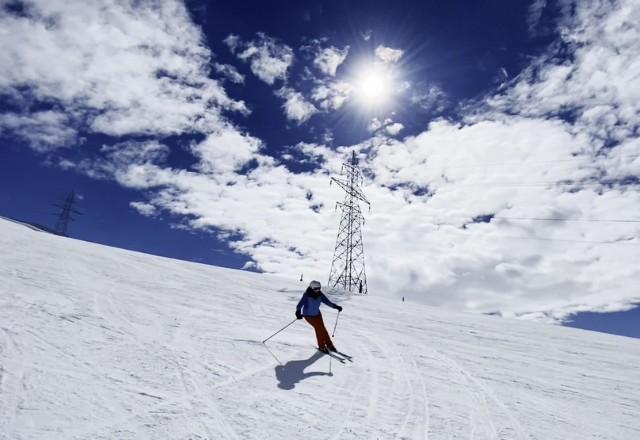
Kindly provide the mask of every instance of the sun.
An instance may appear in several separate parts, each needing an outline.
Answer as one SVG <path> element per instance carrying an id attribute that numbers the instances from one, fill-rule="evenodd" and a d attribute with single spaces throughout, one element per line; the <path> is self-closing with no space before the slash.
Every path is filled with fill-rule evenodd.
<path id="1" fill-rule="evenodd" d="M 359 102 L 366 107 L 378 108 L 384 106 L 389 100 L 391 96 L 393 88 L 393 79 L 392 72 L 383 66 L 373 63 L 362 65 L 358 71 L 353 83 Z"/>

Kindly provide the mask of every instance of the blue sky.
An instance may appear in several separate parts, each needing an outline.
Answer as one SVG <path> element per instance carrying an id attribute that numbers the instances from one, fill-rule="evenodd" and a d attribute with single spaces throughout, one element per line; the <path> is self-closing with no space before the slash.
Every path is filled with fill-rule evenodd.
<path id="1" fill-rule="evenodd" d="M 628 312 L 638 301 L 640 234 L 639 52 L 638 7 L 629 1 L 573 1 L 401 2 L 231 2 L 104 2 L 102 9 L 79 2 L 8 2 L 2 8 L 0 37 L 6 50 L 0 56 L 0 214 L 45 224 L 53 224 L 52 206 L 73 189 L 80 194 L 82 215 L 71 227 L 73 237 L 208 264 L 326 280 L 338 221 L 334 206 L 341 193 L 328 185 L 330 176 L 339 174 L 341 161 L 355 150 L 366 177 L 364 189 L 374 206 L 363 230 L 370 292 L 457 309 L 561 323 L 579 312 L 572 325 L 617 333 L 620 324 L 637 322 L 637 311 Z M 625 327 L 625 335 L 640 336 L 638 325 Z"/>

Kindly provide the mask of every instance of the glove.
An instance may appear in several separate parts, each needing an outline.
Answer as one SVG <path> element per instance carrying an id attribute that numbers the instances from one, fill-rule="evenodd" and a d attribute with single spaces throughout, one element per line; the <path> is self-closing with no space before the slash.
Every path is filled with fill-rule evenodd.
<path id="1" fill-rule="evenodd" d="M 297 319 L 302 319 L 303 317 L 302 313 L 297 311 L 295 313 Z"/>
<path id="2" fill-rule="evenodd" d="M 340 313 L 343 309 L 342 307 L 338 305 L 336 308 Z"/>

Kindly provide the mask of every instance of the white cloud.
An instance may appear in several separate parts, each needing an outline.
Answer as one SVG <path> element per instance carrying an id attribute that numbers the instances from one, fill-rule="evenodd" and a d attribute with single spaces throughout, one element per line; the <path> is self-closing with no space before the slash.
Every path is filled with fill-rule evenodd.
<path id="1" fill-rule="evenodd" d="M 233 66 L 228 64 L 214 63 L 213 67 L 215 71 L 223 75 L 231 81 L 235 83 L 240 84 L 244 83 L 245 78 L 244 75 L 240 74 L 237 69 Z"/>
<path id="2" fill-rule="evenodd" d="M 380 132 L 383 128 L 385 133 L 389 135 L 394 136 L 404 129 L 404 125 L 400 123 L 395 122 L 391 119 L 387 118 L 381 121 L 377 118 L 373 118 L 369 123 L 367 129 L 373 133 Z"/>
<path id="3" fill-rule="evenodd" d="M 389 125 L 385 127 L 385 131 L 390 135 L 394 136 L 404 129 L 404 125 L 396 122 L 396 123 L 389 124 Z"/>
<path id="4" fill-rule="evenodd" d="M 537 60 L 523 73 L 514 87 L 491 100 L 491 105 L 503 112 L 516 106 L 518 112 L 533 116 L 573 112 L 577 120 L 576 128 L 588 131 L 595 136 L 619 141 L 633 135 L 640 129 L 639 121 L 637 116 L 640 112 L 640 63 L 637 58 L 640 45 L 640 32 L 636 25 L 640 20 L 640 8 L 631 1 L 595 1 L 577 5 L 575 14 L 567 17 L 563 23 L 562 44 Z M 563 54 L 571 50 L 572 62 Z"/>
<path id="5" fill-rule="evenodd" d="M 319 110 L 314 105 L 305 99 L 301 93 L 297 92 L 290 88 L 281 88 L 277 93 L 277 95 L 286 100 L 283 106 L 287 119 L 295 121 L 299 124 L 303 123 Z"/>
<path id="6" fill-rule="evenodd" d="M 198 169 L 202 172 L 209 174 L 225 176 L 239 169 L 253 159 L 261 146 L 261 141 L 249 135 L 241 133 L 232 126 L 226 126 L 210 134 L 201 142 L 192 147 L 192 151 L 201 161 Z"/>
<path id="7" fill-rule="evenodd" d="M 128 175 L 128 170 L 148 164 L 163 165 L 169 153 L 169 147 L 156 141 L 126 141 L 110 145 L 103 145 L 98 156 L 74 162 L 63 158 L 58 164 L 64 169 L 72 169 L 97 179 L 112 179 L 132 187 L 145 188 L 145 183 L 124 182 L 122 177 Z"/>
<path id="8" fill-rule="evenodd" d="M 411 87 L 409 99 L 412 103 L 417 105 L 426 111 L 438 113 L 443 111 L 448 105 L 448 100 L 446 94 L 438 87 L 434 85 L 424 86 L 426 85 L 419 85 Z"/>
<path id="9" fill-rule="evenodd" d="M 317 86 L 314 87 L 311 94 L 311 99 L 318 104 L 319 107 L 325 111 L 340 109 L 349 98 L 353 90 L 353 86 L 349 83 L 345 81 L 320 81 Z"/>
<path id="10" fill-rule="evenodd" d="M 71 146 L 77 139 L 77 130 L 70 125 L 69 117 L 64 113 L 57 111 L 40 111 L 28 114 L 22 114 L 10 113 L 0 114 L 0 135 L 13 135 L 22 138 L 33 148 L 40 151 L 45 151 L 58 148 Z"/>
<path id="11" fill-rule="evenodd" d="M 130 141 L 126 141 L 113 145 L 106 145 L 101 148 L 101 151 L 109 156 L 110 160 L 117 165 L 124 165 L 148 163 L 163 163 L 166 159 L 169 153 L 169 147 L 156 141 L 146 141 L 142 142 Z"/>
<path id="12" fill-rule="evenodd" d="M 278 43 L 275 39 L 268 36 L 263 33 L 258 33 L 256 40 L 246 41 L 242 41 L 238 36 L 232 35 L 228 36 L 224 41 L 230 49 L 239 59 L 249 62 L 252 72 L 263 81 L 270 85 L 274 84 L 275 80 L 286 80 L 288 68 L 291 66 L 294 60 L 293 50 L 287 45 Z"/>
<path id="13" fill-rule="evenodd" d="M 385 63 L 396 63 L 401 58 L 404 53 L 403 50 L 384 46 L 380 44 L 375 50 L 375 56 Z"/>
<path id="14" fill-rule="evenodd" d="M 590 137 L 572 134 L 568 124 L 555 121 L 508 118 L 503 122 L 487 121 L 461 126 L 442 121 L 432 124 L 424 133 L 400 142 L 387 140 L 374 144 L 368 168 L 376 177 L 366 190 L 376 213 L 368 218 L 366 231 L 370 285 L 381 292 L 389 289 L 426 303 L 486 312 L 498 311 L 506 315 L 530 316 L 533 311 L 541 312 L 546 319 L 559 319 L 580 309 L 624 308 L 639 297 L 634 287 L 640 278 L 640 271 L 625 263 L 637 250 L 637 246 L 580 244 L 580 240 L 613 242 L 635 237 L 635 244 L 640 243 L 640 230 L 632 225 L 567 222 L 547 222 L 495 220 L 490 223 L 471 223 L 471 218 L 484 214 L 522 218 L 613 218 L 640 218 L 640 197 L 637 192 L 588 186 L 578 191 L 563 187 L 560 183 L 568 179 L 579 180 L 597 176 L 601 169 L 590 153 Z M 402 254 L 389 258 L 390 249 L 402 250 Z M 536 162 L 536 158 L 547 158 L 548 162 Z M 495 164 L 483 170 L 482 163 Z"/>
<path id="15" fill-rule="evenodd" d="M 238 35 L 230 34 L 223 41 L 229 48 L 232 53 L 236 52 L 240 44 L 240 38 Z"/>
<path id="16" fill-rule="evenodd" d="M 529 6 L 527 20 L 527 24 L 529 32 L 533 34 L 535 33 L 543 13 L 547 5 L 547 0 L 533 0 Z"/>
<path id="17" fill-rule="evenodd" d="M 139 188 L 142 182 L 155 193 L 149 203 L 158 209 L 163 209 L 178 215 L 186 215 L 193 218 L 189 223 L 192 228 L 206 228 L 213 227 L 242 233 L 242 238 L 229 242 L 232 247 L 251 256 L 261 270 L 285 274 L 287 265 L 294 263 L 295 269 L 310 273 L 323 265 L 323 260 L 330 257 L 334 218 L 319 215 L 310 208 L 315 204 L 328 204 L 331 198 L 325 176 L 305 174 L 292 174 L 285 168 L 263 160 L 262 165 L 245 175 L 235 175 L 231 184 L 217 175 L 209 175 L 191 171 L 163 168 L 151 163 L 123 168 L 126 173 L 120 180 L 123 184 L 135 183 L 135 188 Z M 312 242 L 307 237 L 317 234 L 319 230 L 323 232 Z M 306 195 L 311 191 L 313 195 L 310 201 Z M 296 248 L 299 253 L 292 253 L 289 248 Z"/>
<path id="18" fill-rule="evenodd" d="M 349 51 L 349 45 L 341 49 L 331 46 L 329 47 L 319 49 L 314 60 L 314 65 L 322 72 L 331 76 L 335 76 L 338 67 L 343 63 L 347 56 Z"/>
<path id="19" fill-rule="evenodd" d="M 392 122 L 392 120 L 388 118 L 383 121 L 381 121 L 377 118 L 373 117 L 375 118 L 372 118 L 367 127 L 368 131 L 373 132 L 377 131 L 378 130 L 384 126 L 384 125 Z"/>
<path id="20" fill-rule="evenodd" d="M 143 202 L 138 202 L 134 201 L 129 203 L 129 205 L 142 215 L 147 216 L 154 216 L 157 212 L 157 210 L 155 206 L 151 204 Z"/>
<path id="21" fill-rule="evenodd" d="M 15 14 L 4 8 L 0 12 L 0 39 L 4 43 L 0 55 L 0 95 L 26 97 L 30 101 L 54 103 L 65 108 L 65 117 L 72 120 L 70 127 L 117 136 L 132 134 L 176 134 L 195 131 L 218 124 L 223 110 L 247 111 L 244 103 L 230 99 L 220 85 L 208 77 L 209 50 L 202 44 L 202 33 L 191 21 L 183 4 L 175 1 L 157 2 L 146 1 L 136 2 L 105 0 L 90 4 L 79 0 L 39 1 L 28 3 L 23 14 Z M 36 141 L 34 147 L 43 148 L 44 144 Z M 63 142 L 71 142 L 66 135 Z"/>

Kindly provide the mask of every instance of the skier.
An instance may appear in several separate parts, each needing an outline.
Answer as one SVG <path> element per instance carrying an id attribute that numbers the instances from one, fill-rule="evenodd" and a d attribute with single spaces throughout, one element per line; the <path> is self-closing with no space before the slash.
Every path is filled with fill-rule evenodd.
<path id="1" fill-rule="evenodd" d="M 317 340 L 319 350 L 325 353 L 332 351 L 337 351 L 333 344 L 324 324 L 320 309 L 321 302 L 341 312 L 342 307 L 331 302 L 321 291 L 321 283 L 315 280 L 311 282 L 297 305 L 295 314 L 298 319 L 302 319 L 304 317 L 307 322 L 314 328 Z"/>

